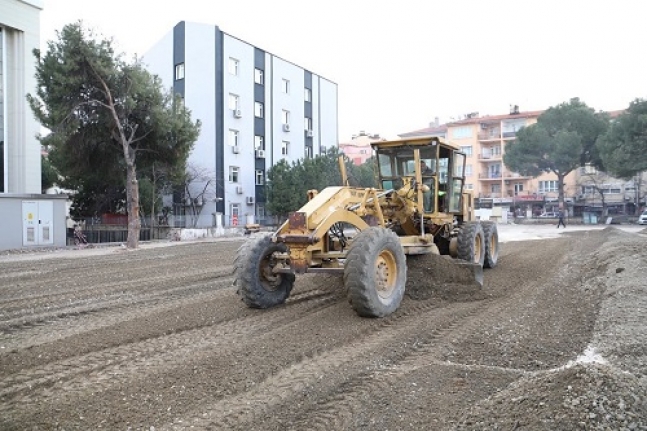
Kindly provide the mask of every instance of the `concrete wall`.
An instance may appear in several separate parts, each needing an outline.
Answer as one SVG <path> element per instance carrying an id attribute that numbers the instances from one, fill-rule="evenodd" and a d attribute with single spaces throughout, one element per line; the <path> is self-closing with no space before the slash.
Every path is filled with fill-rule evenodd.
<path id="1" fill-rule="evenodd" d="M 0 194 L 0 242 L 0 250 L 5 250 L 25 248 L 50 247 L 64 247 L 66 244 L 66 211 L 67 195 L 16 194 Z M 23 201 L 37 201 L 52 202 L 53 206 L 52 233 L 53 240 L 51 244 L 29 245 L 25 246 L 23 242 L 24 221 L 23 218 Z"/>

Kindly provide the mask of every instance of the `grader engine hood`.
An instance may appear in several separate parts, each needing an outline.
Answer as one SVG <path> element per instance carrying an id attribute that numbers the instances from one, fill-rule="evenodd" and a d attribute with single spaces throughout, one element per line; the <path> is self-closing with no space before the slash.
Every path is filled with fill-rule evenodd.
<path id="1" fill-rule="evenodd" d="M 379 213 L 379 204 L 366 206 L 368 199 L 377 199 L 377 191 L 370 189 L 343 187 L 328 187 L 316 195 L 298 211 L 291 213 L 287 221 L 279 228 L 274 237 L 274 241 L 288 245 L 290 249 L 290 268 L 297 273 L 302 273 L 306 271 L 308 264 L 308 257 L 312 251 L 321 251 L 323 247 L 322 239 L 331 227 L 337 223 L 348 223 L 362 231 L 370 225 L 361 217 L 367 215 L 372 215 L 377 207 Z"/>

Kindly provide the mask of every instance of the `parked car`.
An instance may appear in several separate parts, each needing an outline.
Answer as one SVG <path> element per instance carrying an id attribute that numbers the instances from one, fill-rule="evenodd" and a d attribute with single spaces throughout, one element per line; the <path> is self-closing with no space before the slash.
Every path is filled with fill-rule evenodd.
<path id="1" fill-rule="evenodd" d="M 646 210 L 642 212 L 643 213 L 639 216 L 638 223 L 640 225 L 647 225 L 647 210 Z"/>
<path id="2" fill-rule="evenodd" d="M 540 218 L 557 218 L 559 217 L 559 213 L 555 212 L 546 212 L 539 215 Z"/>

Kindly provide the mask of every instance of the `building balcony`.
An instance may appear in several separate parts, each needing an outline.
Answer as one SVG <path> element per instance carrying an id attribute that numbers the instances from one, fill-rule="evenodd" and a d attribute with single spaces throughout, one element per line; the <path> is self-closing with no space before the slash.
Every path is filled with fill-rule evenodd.
<path id="1" fill-rule="evenodd" d="M 503 178 L 502 177 L 501 173 L 479 173 L 479 179 L 482 180 L 500 180 Z"/>
<path id="2" fill-rule="evenodd" d="M 525 176 L 524 176 L 518 173 L 510 172 L 505 172 L 504 171 L 503 176 L 506 180 L 525 180 L 533 177 Z"/>
<path id="3" fill-rule="evenodd" d="M 503 132 L 502 137 L 504 138 L 502 139 L 516 138 L 516 131 L 512 131 L 510 132 Z"/>
<path id="4" fill-rule="evenodd" d="M 485 130 L 478 133 L 478 137 L 479 141 L 489 141 L 500 140 L 501 138 L 500 130 L 496 129 L 498 130 Z"/>
<path id="5" fill-rule="evenodd" d="M 494 160 L 500 161 L 502 157 L 502 153 L 493 153 L 488 152 L 484 153 L 480 153 L 477 158 L 481 161 L 496 161 Z"/>
<path id="6" fill-rule="evenodd" d="M 479 196 L 477 196 L 481 199 L 486 199 L 501 198 L 503 194 L 494 192 L 495 193 L 479 193 Z"/>

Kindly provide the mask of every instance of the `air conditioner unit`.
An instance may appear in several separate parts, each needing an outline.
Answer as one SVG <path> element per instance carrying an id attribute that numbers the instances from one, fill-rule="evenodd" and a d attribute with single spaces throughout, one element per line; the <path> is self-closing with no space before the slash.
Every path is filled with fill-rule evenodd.
<path id="1" fill-rule="evenodd" d="M 257 150 L 256 151 L 256 158 L 265 158 L 265 151 L 261 149 Z"/>
<path id="2" fill-rule="evenodd" d="M 234 145 L 232 148 L 232 150 L 234 154 L 238 154 L 239 152 L 239 147 L 238 145 Z"/>
<path id="3" fill-rule="evenodd" d="M 254 197 L 252 196 L 248 196 L 246 201 L 248 205 L 253 205 L 254 203 Z"/>
<path id="4" fill-rule="evenodd" d="M 238 194 L 242 194 L 243 192 L 243 187 L 241 186 L 236 186 L 236 191 Z"/>
<path id="5" fill-rule="evenodd" d="M 313 130 L 307 130 L 307 137 L 313 137 L 314 135 L 314 134 Z"/>
<path id="6" fill-rule="evenodd" d="M 283 131 L 288 132 L 290 131 L 290 125 L 288 124 L 283 124 Z"/>
<path id="7" fill-rule="evenodd" d="M 242 116 L 242 112 L 240 109 L 236 109 L 232 111 L 235 118 L 241 118 Z"/>

